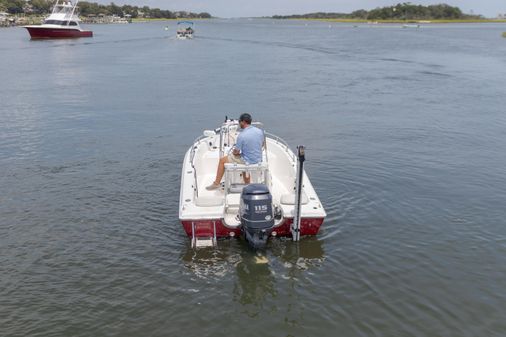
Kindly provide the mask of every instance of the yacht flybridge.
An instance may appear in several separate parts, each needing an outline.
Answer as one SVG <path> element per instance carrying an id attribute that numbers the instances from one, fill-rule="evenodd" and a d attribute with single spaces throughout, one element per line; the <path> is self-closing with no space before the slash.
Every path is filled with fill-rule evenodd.
<path id="1" fill-rule="evenodd" d="M 92 31 L 82 30 L 79 24 L 80 20 L 77 13 L 77 6 L 78 0 L 73 4 L 69 1 L 63 1 L 57 0 L 51 14 L 45 19 L 41 25 L 32 25 L 24 26 L 28 31 L 32 39 L 44 39 L 67 38 L 92 37 L 93 35 Z"/>
<path id="2" fill-rule="evenodd" d="M 252 165 L 229 163 L 225 164 L 225 173 L 220 188 L 213 190 L 206 189 L 214 180 L 219 159 L 230 152 L 236 141 L 240 129 L 238 121 L 227 118 L 221 126 L 214 130 L 206 130 L 187 151 L 183 163 L 180 194 L 179 217 L 185 231 L 190 238 L 193 247 L 216 246 L 218 238 L 243 236 L 255 249 L 264 247 L 269 237 L 282 236 L 292 237 L 293 241 L 298 241 L 301 235 L 316 235 L 326 215 L 325 211 L 316 193 L 303 168 L 305 158 L 304 147 L 300 146 L 296 155 L 283 140 L 264 131 L 265 139 L 262 162 Z M 249 184 L 245 184 L 243 175 L 249 176 Z M 258 127 L 263 128 L 260 123 L 252 123 Z"/>

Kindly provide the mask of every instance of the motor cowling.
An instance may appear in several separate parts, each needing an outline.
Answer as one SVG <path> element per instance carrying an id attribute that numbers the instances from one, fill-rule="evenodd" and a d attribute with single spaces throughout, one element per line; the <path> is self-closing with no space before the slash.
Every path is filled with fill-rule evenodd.
<path id="1" fill-rule="evenodd" d="M 261 248 L 265 246 L 274 226 L 274 218 L 272 201 L 272 197 L 266 185 L 262 184 L 249 184 L 243 188 L 241 195 L 240 210 L 240 215 L 242 228 L 245 238 L 252 247 L 256 249 Z"/>

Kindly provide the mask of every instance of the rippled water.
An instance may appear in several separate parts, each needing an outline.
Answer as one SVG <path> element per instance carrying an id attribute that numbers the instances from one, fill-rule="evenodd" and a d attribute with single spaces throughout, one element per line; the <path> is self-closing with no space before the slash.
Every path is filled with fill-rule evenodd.
<path id="1" fill-rule="evenodd" d="M 198 21 L 194 41 L 174 41 L 175 22 L 93 26 L 95 38 L 66 41 L 30 41 L 23 28 L 0 29 L 0 336 L 400 336 L 506 336 L 506 155 L 506 40 L 500 36 L 506 25 L 430 25 L 408 30 L 395 25 L 377 26 L 263 20 Z M 293 146 L 307 145 L 307 171 L 329 215 L 318 237 L 305 238 L 298 244 L 278 239 L 271 242 L 263 265 L 241 240 L 220 241 L 218 249 L 193 251 L 177 219 L 180 170 L 184 152 L 203 129 L 218 125 L 226 115 L 235 117 L 246 110 L 265 123 L 270 131 L 286 139 Z"/>

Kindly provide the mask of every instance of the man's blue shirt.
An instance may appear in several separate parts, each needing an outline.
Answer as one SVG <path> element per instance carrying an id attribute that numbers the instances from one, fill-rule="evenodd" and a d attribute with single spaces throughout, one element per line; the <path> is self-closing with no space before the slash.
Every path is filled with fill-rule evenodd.
<path id="1" fill-rule="evenodd" d="M 262 130 L 256 127 L 250 125 L 244 129 L 239 134 L 237 141 L 236 148 L 240 150 L 242 159 L 244 160 L 246 164 L 256 164 L 262 161 L 262 147 L 264 140 L 264 134 Z"/>

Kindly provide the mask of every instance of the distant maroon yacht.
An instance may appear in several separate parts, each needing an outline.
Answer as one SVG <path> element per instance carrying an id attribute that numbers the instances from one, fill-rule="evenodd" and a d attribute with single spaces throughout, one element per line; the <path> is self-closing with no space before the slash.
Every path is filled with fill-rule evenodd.
<path id="1" fill-rule="evenodd" d="M 41 25 L 32 25 L 24 26 L 28 31 L 32 39 L 45 39 L 68 38 L 91 37 L 93 36 L 92 31 L 82 30 L 79 24 L 79 18 L 77 14 L 77 0 L 74 5 L 69 1 L 63 1 L 61 2 L 58 0 L 55 5 L 49 17 L 47 17 Z"/>

